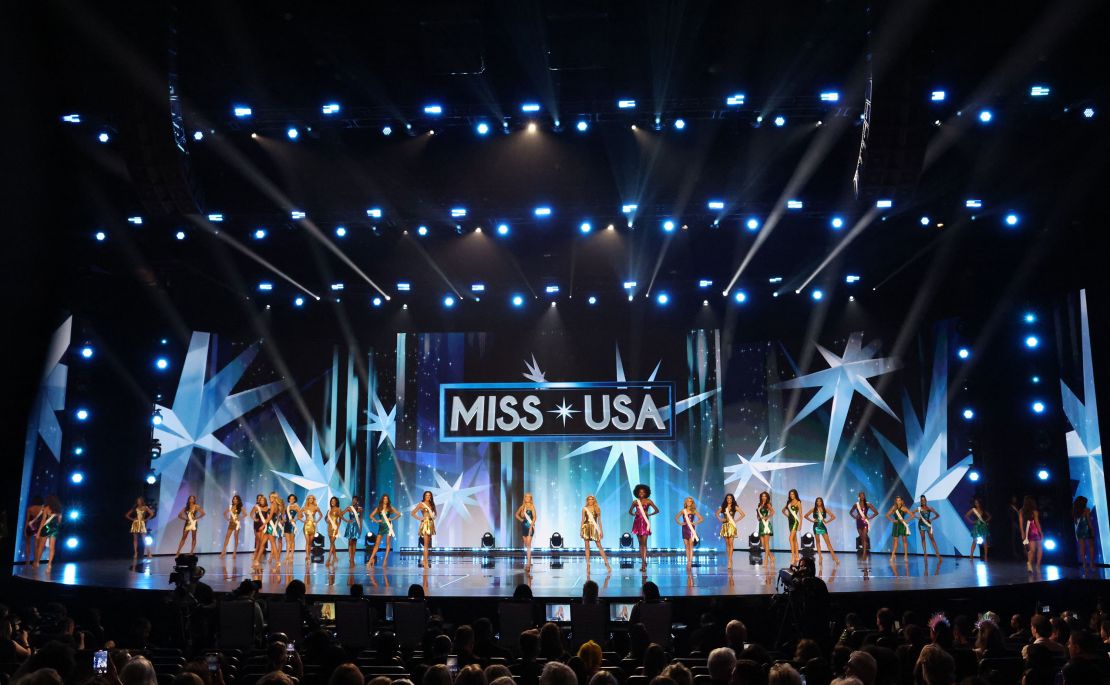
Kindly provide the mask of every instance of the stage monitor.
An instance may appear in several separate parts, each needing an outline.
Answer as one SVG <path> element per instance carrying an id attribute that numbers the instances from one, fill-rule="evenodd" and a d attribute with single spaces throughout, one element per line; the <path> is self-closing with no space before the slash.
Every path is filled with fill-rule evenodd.
<path id="1" fill-rule="evenodd" d="M 568 622 L 570 619 L 570 604 L 546 604 L 546 620 L 550 622 Z"/>
<path id="2" fill-rule="evenodd" d="M 335 602 L 317 602 L 312 605 L 315 617 L 322 622 L 334 622 L 335 618 Z"/>
<path id="3" fill-rule="evenodd" d="M 634 604 L 628 603 L 614 603 L 609 605 L 610 611 L 610 620 L 614 622 L 629 622 L 631 613 Z"/>

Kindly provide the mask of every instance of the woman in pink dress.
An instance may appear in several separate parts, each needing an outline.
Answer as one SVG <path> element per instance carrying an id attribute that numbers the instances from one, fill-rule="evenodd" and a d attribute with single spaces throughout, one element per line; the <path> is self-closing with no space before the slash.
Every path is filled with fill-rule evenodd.
<path id="1" fill-rule="evenodd" d="M 634 517 L 632 534 L 638 538 L 641 561 L 641 572 L 646 571 L 648 554 L 647 545 L 648 537 L 651 533 L 651 526 L 649 517 L 659 513 L 659 509 L 650 498 L 651 490 L 646 484 L 637 484 L 633 491 L 635 499 L 627 512 Z"/>
<path id="2" fill-rule="evenodd" d="M 1043 552 L 1043 532 L 1039 520 L 1039 513 L 1033 496 L 1025 496 L 1022 508 L 1019 514 L 1019 523 L 1027 553 L 1027 570 L 1031 572 L 1034 570 L 1034 560 L 1036 568 L 1040 568 Z"/>

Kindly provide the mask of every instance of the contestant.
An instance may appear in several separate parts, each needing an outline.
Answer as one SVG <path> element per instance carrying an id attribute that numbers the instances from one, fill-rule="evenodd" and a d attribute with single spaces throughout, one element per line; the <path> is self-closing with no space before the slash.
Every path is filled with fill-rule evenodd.
<path id="1" fill-rule="evenodd" d="M 35 556 L 32 565 L 38 567 L 44 549 L 48 548 L 47 567 L 51 566 L 55 555 L 56 539 L 60 529 L 63 506 L 56 496 L 48 496 L 45 501 L 39 514 L 40 524 L 37 529 L 36 535 Z"/>
<path id="2" fill-rule="evenodd" d="M 354 496 L 351 504 L 344 510 L 344 518 L 346 525 L 344 535 L 348 542 L 349 560 L 349 567 L 353 567 L 355 562 L 355 555 L 357 545 L 362 533 L 362 522 L 363 506 L 362 508 L 360 497 Z"/>
<path id="3" fill-rule="evenodd" d="M 893 522 L 892 537 L 892 549 L 890 560 L 894 562 L 900 540 L 902 545 L 904 561 L 908 561 L 908 544 L 909 528 L 908 521 L 912 519 L 913 515 L 901 496 L 896 496 L 894 504 L 886 514 L 887 520 Z"/>
<path id="4" fill-rule="evenodd" d="M 738 505 L 733 494 L 729 493 L 725 495 L 717 514 L 717 519 L 721 522 L 720 535 L 726 542 L 727 556 L 727 568 L 732 570 L 732 564 L 734 541 L 738 534 L 737 525 L 746 515 Z"/>
<path id="5" fill-rule="evenodd" d="M 41 526 L 41 516 L 44 502 L 42 497 L 38 495 L 31 496 L 30 503 L 25 513 L 24 546 L 24 559 L 28 562 L 32 560 L 32 556 L 36 548 L 37 535 L 39 527 Z"/>
<path id="6" fill-rule="evenodd" d="M 146 504 L 144 498 L 138 496 L 132 508 L 125 514 L 125 518 L 130 522 L 130 532 L 133 538 L 133 558 L 137 558 L 139 554 L 139 549 L 140 541 L 147 533 L 147 528 L 146 521 L 154 516 L 154 512 Z M 152 557 L 149 547 L 144 544 L 145 552 L 145 556 Z"/>
<path id="7" fill-rule="evenodd" d="M 254 532 L 254 540 L 255 550 L 252 562 L 254 565 L 258 565 L 265 550 L 266 542 L 266 534 L 265 530 L 269 514 L 269 507 L 266 499 L 264 495 L 260 493 L 256 497 L 256 503 L 251 510 L 252 527 Z"/>
<path id="8" fill-rule="evenodd" d="M 378 524 L 377 532 L 374 545 L 367 563 L 367 567 L 374 568 L 376 555 L 384 539 L 385 545 L 385 552 L 383 558 L 382 569 L 387 568 L 388 556 L 391 550 L 391 542 L 395 535 L 393 522 L 401 517 L 401 513 L 392 506 L 390 496 L 383 494 L 376 508 L 371 513 L 368 520 Z"/>
<path id="9" fill-rule="evenodd" d="M 600 508 L 594 495 L 588 495 L 581 513 L 581 536 L 584 542 L 586 564 L 588 573 L 590 569 L 590 542 L 595 542 L 599 554 L 604 561 L 607 571 L 612 571 L 601 542 L 603 538 L 603 532 Z"/>
<path id="10" fill-rule="evenodd" d="M 289 494 L 286 500 L 285 509 L 285 514 L 283 526 L 287 560 L 292 563 L 295 552 L 295 546 L 296 520 L 299 516 L 301 507 L 298 503 L 298 497 L 294 494 Z"/>
<path id="11" fill-rule="evenodd" d="M 187 537 L 191 536 L 190 554 L 195 554 L 197 528 L 199 520 L 205 516 L 205 512 L 197 503 L 195 495 L 190 495 L 187 500 L 187 503 L 177 517 L 184 522 L 182 534 L 176 554 L 180 554 Z"/>
<path id="12" fill-rule="evenodd" d="M 983 561 L 987 562 L 990 544 L 990 531 L 989 524 L 991 517 L 978 497 L 972 499 L 972 507 L 964 515 L 965 521 L 973 524 L 971 549 L 969 553 L 969 558 L 974 558 L 977 545 L 981 546 L 983 554 Z"/>
<path id="13" fill-rule="evenodd" d="M 798 534 L 800 530 L 802 519 L 801 504 L 798 492 L 795 488 L 788 491 L 788 501 L 781 511 L 787 518 L 789 525 L 789 532 L 788 537 L 791 553 L 791 565 L 795 564 L 800 557 L 798 541 Z"/>
<path id="14" fill-rule="evenodd" d="M 327 532 L 330 543 L 327 565 L 335 564 L 337 560 L 336 540 L 339 534 L 340 523 L 343 517 L 343 514 L 338 497 L 332 496 L 329 500 L 329 507 L 326 517 Z"/>
<path id="15" fill-rule="evenodd" d="M 633 490 L 634 500 L 628 511 L 634 518 L 632 533 L 638 539 L 641 562 L 641 572 L 646 571 L 648 552 L 647 547 L 648 537 L 651 533 L 651 528 L 649 517 L 659 513 L 659 509 L 650 498 L 651 490 L 646 484 L 637 484 Z"/>
<path id="16" fill-rule="evenodd" d="M 521 524 L 521 532 L 522 538 L 526 551 L 526 558 L 525 571 L 530 570 L 532 561 L 532 543 L 534 535 L 536 522 L 538 518 L 532 495 L 531 493 L 525 493 L 523 497 L 523 502 L 515 513 L 515 517 Z"/>
<path id="17" fill-rule="evenodd" d="M 919 502 L 919 507 L 914 513 L 919 522 L 918 527 L 921 539 L 922 556 L 926 558 L 927 554 L 926 536 L 932 545 L 935 555 L 939 562 L 941 558 L 937 544 L 934 535 L 934 523 L 940 516 L 939 512 L 930 506 L 925 495 L 921 495 Z"/>
<path id="18" fill-rule="evenodd" d="M 863 552 L 862 557 L 865 559 L 869 558 L 870 546 L 870 540 L 869 536 L 871 519 L 877 517 L 879 513 L 877 509 L 867 501 L 866 493 L 860 490 L 857 501 L 850 511 L 850 515 L 856 520 L 857 534 L 862 544 L 862 548 Z"/>
<path id="19" fill-rule="evenodd" d="M 1019 523 L 1023 536 L 1023 542 L 1027 550 L 1027 571 L 1033 572 L 1035 563 L 1036 569 L 1040 569 L 1043 552 L 1042 544 L 1044 535 L 1039 520 L 1039 511 L 1033 497 L 1028 495 L 1024 497 L 1022 509 L 1019 514 Z"/>
<path id="20" fill-rule="evenodd" d="M 433 537 L 436 533 L 435 520 L 437 513 L 433 493 L 429 491 L 424 491 L 421 501 L 411 510 L 410 515 L 419 521 L 418 536 L 423 544 L 422 568 L 429 569 L 429 552 Z"/>
<path id="21" fill-rule="evenodd" d="M 232 554 L 236 556 L 239 543 L 239 537 L 241 526 L 241 522 L 245 515 L 242 499 L 237 493 L 232 498 L 229 506 L 225 513 L 227 524 L 222 550 L 219 556 L 224 557 L 226 553 L 226 548 L 230 539 L 234 536 L 234 542 Z"/>
<path id="22" fill-rule="evenodd" d="M 773 511 L 773 507 L 770 495 L 766 490 L 759 494 L 759 498 L 757 506 L 758 532 L 765 554 L 771 566 L 775 564 L 774 555 L 770 547 L 770 542 L 773 535 L 773 525 L 772 521 Z"/>
<path id="23" fill-rule="evenodd" d="M 271 493 L 270 514 L 267 530 L 270 539 L 271 561 L 280 566 L 282 557 L 284 529 L 288 516 L 284 503 L 276 493 Z"/>
<path id="24" fill-rule="evenodd" d="M 304 506 L 299 510 L 298 515 L 304 521 L 303 528 L 303 533 L 305 541 L 305 559 L 307 567 L 311 559 L 311 552 L 317 532 L 318 523 L 323 516 L 319 508 L 314 495 L 308 494 Z"/>
<path id="25" fill-rule="evenodd" d="M 695 528 L 705 520 L 697 510 L 695 501 L 692 497 L 688 497 L 684 500 L 682 510 L 675 516 L 675 520 L 682 528 L 682 536 L 686 552 L 688 570 L 693 566 L 694 545 L 699 539 Z"/>
<path id="26" fill-rule="evenodd" d="M 1088 507 L 1088 499 L 1081 495 L 1074 500 L 1072 516 L 1082 568 L 1095 571 L 1095 555 L 1093 527 L 1091 521 L 1091 513 Z"/>
<path id="27" fill-rule="evenodd" d="M 811 510 L 805 514 L 805 519 L 813 524 L 813 532 L 818 559 L 820 562 L 822 550 L 821 540 L 824 539 L 825 545 L 835 563 L 839 565 L 839 560 L 830 541 L 826 525 L 836 520 L 836 516 L 832 512 L 828 511 L 822 497 L 817 497 Z"/>

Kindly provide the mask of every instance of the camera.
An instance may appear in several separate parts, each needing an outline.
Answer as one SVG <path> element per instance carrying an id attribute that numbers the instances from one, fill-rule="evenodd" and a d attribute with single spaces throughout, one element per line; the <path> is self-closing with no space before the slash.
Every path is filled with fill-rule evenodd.
<path id="1" fill-rule="evenodd" d="M 186 588 L 190 587 L 204 576 L 206 570 L 202 567 L 198 566 L 198 559 L 196 555 L 190 554 L 182 554 L 175 558 L 174 570 L 169 574 L 169 582 L 179 588 Z"/>

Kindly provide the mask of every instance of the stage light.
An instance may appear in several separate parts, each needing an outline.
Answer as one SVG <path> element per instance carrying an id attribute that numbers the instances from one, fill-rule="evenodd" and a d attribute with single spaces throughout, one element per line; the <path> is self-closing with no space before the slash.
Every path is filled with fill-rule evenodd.
<path id="1" fill-rule="evenodd" d="M 83 346 L 79 351 L 80 356 L 85 359 L 91 359 L 94 355 L 94 349 L 90 346 Z"/>
<path id="2" fill-rule="evenodd" d="M 89 419 L 90 414 L 88 410 L 83 408 L 79 408 L 74 415 L 77 421 L 83 422 Z"/>
<path id="3" fill-rule="evenodd" d="M 391 135 L 393 131 L 391 126 L 387 125 L 385 125 L 381 130 L 382 134 L 385 136 L 389 136 Z"/>
<path id="4" fill-rule="evenodd" d="M 1035 348 L 1039 346 L 1039 338 L 1035 336 L 1029 336 L 1025 338 L 1024 343 L 1026 347 L 1031 349 Z"/>
<path id="5" fill-rule="evenodd" d="M 380 307 L 383 302 L 382 298 L 379 296 L 374 296 L 371 301 L 372 306 L 376 307 Z"/>
<path id="6" fill-rule="evenodd" d="M 305 301 L 302 296 L 295 297 L 293 302 L 295 307 L 303 307 Z"/>
<path id="7" fill-rule="evenodd" d="M 621 286 L 626 290 L 630 290 L 636 288 L 638 284 L 637 281 L 625 281 Z"/>
<path id="8" fill-rule="evenodd" d="M 776 127 L 783 127 L 786 123 L 786 118 L 780 115 L 774 118 L 773 122 Z"/>
<path id="9" fill-rule="evenodd" d="M 345 283 L 340 282 L 330 284 L 330 289 L 333 291 L 341 291 L 345 289 Z"/>
<path id="10" fill-rule="evenodd" d="M 416 230 L 417 234 L 421 237 L 427 236 L 429 231 L 426 225 L 419 225 Z"/>
<path id="11" fill-rule="evenodd" d="M 588 130 L 589 126 L 588 122 L 584 120 L 579 120 L 576 125 L 576 129 L 580 132 L 585 132 Z"/>
<path id="12" fill-rule="evenodd" d="M 154 541 L 153 537 L 151 535 L 147 535 L 143 537 L 144 546 L 149 547 L 153 545 Z"/>
<path id="13" fill-rule="evenodd" d="M 978 199 L 969 199 L 965 201 L 965 208 L 977 209 L 982 207 L 982 201 Z"/>
<path id="14" fill-rule="evenodd" d="M 512 296 L 511 300 L 511 304 L 515 307 L 522 307 L 524 303 L 524 297 L 518 294 Z"/>
<path id="15" fill-rule="evenodd" d="M 1040 380 L 1039 376 L 1035 375 L 1031 377 L 1031 382 L 1034 384 L 1039 384 Z"/>
<path id="16" fill-rule="evenodd" d="M 804 208 L 804 205 L 803 201 L 796 199 L 792 199 L 787 201 L 786 206 L 788 210 L 800 210 Z"/>
<path id="17" fill-rule="evenodd" d="M 663 222 L 662 227 L 665 232 L 673 232 L 675 228 L 675 224 L 673 220 L 668 219 Z"/>
<path id="18" fill-rule="evenodd" d="M 973 419 L 975 415 L 973 410 L 970 408 L 965 408 L 962 413 L 962 415 L 965 420 L 969 420 Z"/>
<path id="19" fill-rule="evenodd" d="M 1030 97 L 1044 97 L 1050 95 L 1050 87 L 1042 85 L 1035 85 L 1030 88 Z"/>
<path id="20" fill-rule="evenodd" d="M 1092 107 L 1087 107 L 1083 109 L 1082 114 L 1084 118 L 1089 119 L 1093 118 L 1095 115 L 1095 109 Z"/>
<path id="21" fill-rule="evenodd" d="M 675 129 L 679 130 L 683 130 L 686 126 L 686 122 L 681 118 L 677 118 L 673 124 Z"/>
<path id="22" fill-rule="evenodd" d="M 480 122 L 475 129 L 477 134 L 481 136 L 486 136 L 490 130 L 490 126 L 485 122 Z"/>
<path id="23" fill-rule="evenodd" d="M 1057 542 L 1052 538 L 1045 538 L 1043 544 L 1044 549 L 1047 551 L 1055 551 L 1057 547 Z"/>
<path id="24" fill-rule="evenodd" d="M 302 220 L 306 218 L 306 212 L 299 210 L 293 210 L 290 214 L 292 220 Z"/>
<path id="25" fill-rule="evenodd" d="M 550 538 L 550 547 L 553 549 L 561 549 L 564 543 L 563 536 L 557 531 L 552 534 Z"/>
<path id="26" fill-rule="evenodd" d="M 151 418 L 151 424 L 154 426 L 159 426 L 163 424 L 163 418 L 160 410 L 156 410 L 153 414 Z"/>
<path id="27" fill-rule="evenodd" d="M 538 218 L 543 218 L 551 216 L 552 212 L 551 208 L 547 206 L 540 206 L 533 209 L 534 216 Z"/>
<path id="28" fill-rule="evenodd" d="M 708 209 L 717 211 L 725 209 L 725 203 L 720 200 L 710 200 L 707 204 Z"/>
<path id="29" fill-rule="evenodd" d="M 185 231 L 181 230 L 180 230 L 175 233 L 175 238 L 180 241 L 185 240 L 186 236 L 186 235 Z"/>
<path id="30" fill-rule="evenodd" d="M 97 231 L 94 235 L 95 240 L 99 242 L 105 241 L 108 235 L 103 231 Z"/>
<path id="31" fill-rule="evenodd" d="M 980 473 L 975 470 L 970 470 L 968 473 L 968 479 L 973 482 L 978 482 L 980 479 Z"/>
<path id="32" fill-rule="evenodd" d="M 443 110 L 442 106 L 437 104 L 432 104 L 424 106 L 423 111 L 426 115 L 433 116 L 437 116 L 442 114 Z"/>
<path id="33" fill-rule="evenodd" d="M 597 300 L 598 301 L 596 296 L 591 295 L 587 299 L 588 304 L 592 306 L 597 304 Z"/>
<path id="34" fill-rule="evenodd" d="M 755 218 L 749 218 L 746 222 L 746 228 L 750 231 L 754 231 L 758 230 L 760 226 L 760 222 Z"/>
<path id="35" fill-rule="evenodd" d="M 532 102 L 528 102 L 521 105 L 521 111 L 525 113 L 534 113 L 540 111 L 541 107 L 538 103 Z"/>
<path id="36" fill-rule="evenodd" d="M 477 293 L 485 292 L 486 288 L 484 284 L 480 283 L 475 283 L 470 286 L 470 290 L 473 292 L 479 292 Z"/>
<path id="37" fill-rule="evenodd" d="M 737 290 L 732 296 L 734 301 L 739 304 L 742 304 L 746 302 L 748 298 L 746 293 L 741 290 Z"/>
<path id="38" fill-rule="evenodd" d="M 845 275 L 845 282 L 848 284 L 854 284 L 860 281 L 861 279 L 860 275 L 850 274 Z"/>
<path id="39" fill-rule="evenodd" d="M 145 480 L 148 485 L 154 485 L 157 481 L 157 477 L 155 473 L 151 473 L 147 475 Z"/>
<path id="40" fill-rule="evenodd" d="M 97 140 L 101 143 L 108 143 L 110 140 L 110 135 L 106 132 L 100 132 L 97 137 Z"/>
<path id="41" fill-rule="evenodd" d="M 258 283 L 257 290 L 264 292 L 268 292 L 273 290 L 273 284 L 270 282 L 264 282 L 266 281 Z"/>
<path id="42" fill-rule="evenodd" d="M 763 560 L 763 548 L 761 542 L 760 537 L 754 533 L 749 535 L 749 545 L 748 549 L 750 565 L 761 565 Z"/>
<path id="43" fill-rule="evenodd" d="M 79 546 L 79 542 L 78 538 L 72 536 L 67 538 L 65 542 L 65 546 L 69 549 L 77 549 Z"/>
<path id="44" fill-rule="evenodd" d="M 237 105 L 233 107 L 233 115 L 237 118 L 246 118 L 252 116 L 252 110 L 250 107 L 242 105 Z"/>
<path id="45" fill-rule="evenodd" d="M 579 229 L 581 234 L 589 234 L 592 230 L 592 225 L 588 222 L 585 221 L 580 224 Z"/>
<path id="46" fill-rule="evenodd" d="M 252 235 L 255 240 L 262 240 L 266 238 L 268 234 L 267 230 L 263 228 L 257 228 Z"/>
<path id="47" fill-rule="evenodd" d="M 965 360 L 970 357 L 970 352 L 968 348 L 964 347 L 959 349 L 957 353 L 958 358 Z"/>
<path id="48" fill-rule="evenodd" d="M 819 97 L 820 101 L 824 102 L 835 103 L 839 101 L 839 93 L 836 91 L 826 91 L 820 93 Z"/>
<path id="49" fill-rule="evenodd" d="M 816 301 L 822 300 L 824 295 L 823 291 L 819 289 L 814 289 L 811 293 L 811 298 Z"/>
<path id="50" fill-rule="evenodd" d="M 456 207 L 450 209 L 450 216 L 453 218 L 464 218 L 467 216 L 467 212 L 466 208 L 462 207 Z"/>
<path id="51" fill-rule="evenodd" d="M 709 279 L 700 279 L 698 282 L 698 287 L 702 289 L 711 287 L 713 285 L 713 281 Z"/>
<path id="52" fill-rule="evenodd" d="M 1041 401 L 1036 401 L 1032 403 L 1031 407 L 1034 413 L 1040 414 L 1044 412 L 1047 406 Z"/>
<path id="53" fill-rule="evenodd" d="M 545 293 L 551 295 L 556 294 L 560 292 L 560 287 L 557 285 L 549 285 L 545 287 Z"/>
<path id="54" fill-rule="evenodd" d="M 77 456 L 81 456 L 84 452 L 84 448 L 81 446 L 77 446 L 73 448 L 73 454 Z"/>
<path id="55" fill-rule="evenodd" d="M 1032 312 L 1026 312 L 1023 318 L 1025 322 L 1030 324 L 1036 322 L 1036 315 Z"/>
<path id="56" fill-rule="evenodd" d="M 331 115 L 339 113 L 340 109 L 340 105 L 337 103 L 331 102 L 333 103 L 327 103 L 322 106 L 321 111 L 322 115 Z"/>
<path id="57" fill-rule="evenodd" d="M 371 207 L 366 210 L 367 217 L 375 219 L 381 219 L 383 215 L 382 209 L 378 207 Z"/>
<path id="58" fill-rule="evenodd" d="M 80 519 L 80 514 L 79 510 L 73 509 L 68 512 L 67 518 L 72 521 L 76 521 Z"/>
<path id="59" fill-rule="evenodd" d="M 1004 220 L 1005 225 L 1009 227 L 1013 227 L 1017 225 L 1021 221 L 1018 215 L 1013 213 L 1009 213 L 1005 215 Z"/>
<path id="60" fill-rule="evenodd" d="M 169 369 L 169 360 L 164 357 L 159 357 L 155 360 L 154 365 L 157 370 L 162 371 Z"/>
<path id="61" fill-rule="evenodd" d="M 659 305 L 667 305 L 670 300 L 668 293 L 662 292 L 657 295 L 656 300 Z"/>
<path id="62" fill-rule="evenodd" d="M 81 123 L 81 118 L 80 114 L 74 113 L 73 114 L 69 114 L 61 116 L 61 120 L 65 123 L 77 124 Z"/>
<path id="63" fill-rule="evenodd" d="M 127 222 L 133 225 L 143 225 L 143 220 L 141 216 L 131 216 L 127 218 Z"/>
<path id="64" fill-rule="evenodd" d="M 79 471 L 74 471 L 70 477 L 71 482 L 75 484 L 81 484 L 84 480 L 84 474 Z"/>
<path id="65" fill-rule="evenodd" d="M 893 207 L 893 201 L 889 199 L 880 199 L 876 201 L 876 208 L 881 209 L 888 209 Z"/>
<path id="66" fill-rule="evenodd" d="M 400 292 L 407 292 L 411 291 L 411 284 L 408 282 L 398 282 L 396 285 L 396 289 Z"/>
<path id="67" fill-rule="evenodd" d="M 504 236 L 508 234 L 510 230 L 508 224 L 502 223 L 497 226 L 497 233 L 502 236 Z"/>
<path id="68" fill-rule="evenodd" d="M 347 233 L 347 229 L 341 225 L 335 228 L 335 233 L 337 237 L 341 238 L 346 237 Z"/>
<path id="69" fill-rule="evenodd" d="M 619 109 L 634 109 L 636 106 L 636 101 L 632 99 L 621 99 L 623 100 L 618 100 L 617 105 Z"/>
<path id="70" fill-rule="evenodd" d="M 923 216 L 919 219 L 919 223 L 923 226 L 929 226 L 931 222 L 928 216 Z"/>
<path id="71" fill-rule="evenodd" d="M 526 128 L 528 133 L 537 133 L 538 128 L 535 122 L 529 122 Z"/>
<path id="72" fill-rule="evenodd" d="M 289 127 L 286 132 L 287 137 L 291 140 L 296 140 L 299 136 L 299 132 L 297 128 L 293 127 Z"/>
<path id="73" fill-rule="evenodd" d="M 662 120 L 660 115 L 656 115 L 654 119 L 654 130 L 658 131 L 662 129 Z"/>
<path id="74" fill-rule="evenodd" d="M 930 94 L 930 100 L 933 102 L 942 102 L 946 100 L 947 95 L 945 90 L 933 90 Z"/>
<path id="75" fill-rule="evenodd" d="M 622 213 L 626 215 L 635 212 L 638 208 L 638 204 L 631 203 L 629 204 L 624 204 L 621 209 Z"/>
<path id="76" fill-rule="evenodd" d="M 993 118 L 993 114 L 991 110 L 984 109 L 979 112 L 978 116 L 979 122 L 986 124 L 991 122 Z"/>
<path id="77" fill-rule="evenodd" d="M 1049 471 L 1046 469 L 1039 469 L 1036 473 L 1037 478 L 1042 481 L 1046 481 L 1049 479 L 1050 475 Z"/>
<path id="78" fill-rule="evenodd" d="M 451 308 L 455 305 L 456 301 L 453 296 L 448 295 L 443 298 L 443 304 L 445 308 Z"/>

